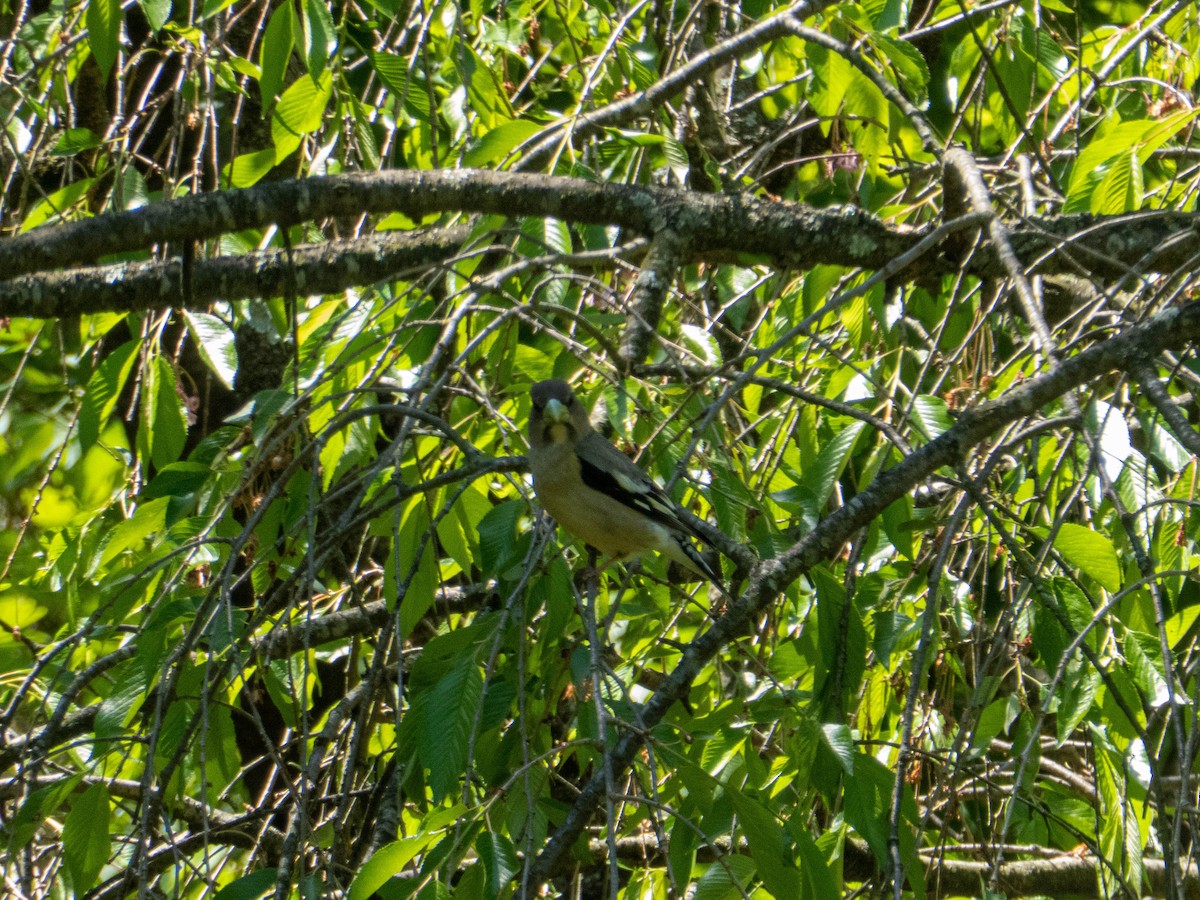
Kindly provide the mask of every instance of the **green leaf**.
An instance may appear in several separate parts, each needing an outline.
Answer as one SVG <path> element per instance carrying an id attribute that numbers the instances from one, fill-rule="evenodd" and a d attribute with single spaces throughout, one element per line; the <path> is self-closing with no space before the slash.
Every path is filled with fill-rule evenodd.
<path id="1" fill-rule="evenodd" d="M 784 830 L 773 814 L 765 807 L 740 791 L 729 789 L 729 798 L 738 815 L 742 828 L 746 835 L 750 854 L 766 889 L 775 897 L 799 897 L 801 889 L 800 873 L 793 863 Z"/>
<path id="2" fill-rule="evenodd" d="M 351 884 L 347 894 L 347 900 L 368 900 L 390 879 L 404 870 L 407 865 L 421 852 L 441 838 L 442 829 L 420 833 L 396 841 L 381 848 L 362 866 Z"/>
<path id="3" fill-rule="evenodd" d="M 303 0 L 301 8 L 301 20 L 304 42 L 303 51 L 309 73 L 313 79 L 319 79 L 325 72 L 329 61 L 336 51 L 338 43 L 336 28 L 329 8 L 323 0 Z"/>
<path id="4" fill-rule="evenodd" d="M 262 868 L 241 876 L 228 884 L 216 893 L 214 900 L 258 900 L 268 892 L 274 889 L 278 876 L 277 870 L 273 868 Z"/>
<path id="5" fill-rule="evenodd" d="M 1052 671 L 1056 669 L 1069 643 L 1067 633 L 1059 619 L 1049 605 L 1049 599 L 1043 598 L 1040 592 L 1035 594 L 1034 616 L 1031 631 L 1031 637 L 1042 667 Z"/>
<path id="6" fill-rule="evenodd" d="M 103 548 L 100 559 L 101 565 L 107 565 L 121 553 L 135 547 L 140 547 L 143 542 L 161 534 L 165 529 L 169 498 L 163 498 L 139 504 L 130 516 L 113 527 L 108 531 L 102 544 Z"/>
<path id="7" fill-rule="evenodd" d="M 254 185 L 269 173 L 276 163 L 276 150 L 266 149 L 259 151 L 239 155 L 222 169 L 222 177 L 229 188 L 244 188 Z"/>
<path id="8" fill-rule="evenodd" d="M 1169 617 L 1164 624 L 1164 629 L 1169 645 L 1176 649 L 1178 644 L 1190 631 L 1200 613 L 1200 605 L 1192 605 Z"/>
<path id="9" fill-rule="evenodd" d="M 498 576 L 516 561 L 516 555 L 518 551 L 516 525 L 519 517 L 528 511 L 528 506 L 524 502 L 513 500 L 495 506 L 484 515 L 477 527 L 479 535 L 480 553 L 479 566 L 485 575 Z"/>
<path id="10" fill-rule="evenodd" d="M 796 846 L 802 862 L 800 867 L 809 889 L 804 896 L 816 900 L 840 896 L 841 892 L 829 863 L 817 843 L 807 831 L 799 830 L 795 833 Z"/>
<path id="11" fill-rule="evenodd" d="M 909 560 L 915 560 L 918 547 L 915 533 L 912 496 L 906 495 L 885 508 L 882 517 L 882 524 L 887 538 L 901 555 Z"/>
<path id="12" fill-rule="evenodd" d="M 695 895 L 695 900 L 731 900 L 738 897 L 744 897 L 755 873 L 755 863 L 750 859 L 742 856 L 726 855 L 709 865 L 703 876 L 697 882 Z"/>
<path id="13" fill-rule="evenodd" d="M 985 753 L 989 750 L 992 740 L 1006 731 L 1019 713 L 1019 699 L 1014 693 L 989 703 L 980 715 L 971 742 L 972 750 L 978 753 Z"/>
<path id="14" fill-rule="evenodd" d="M 96 735 L 100 740 L 110 739 L 121 735 L 144 700 L 149 686 L 145 671 L 141 666 L 129 665 L 123 671 L 120 679 L 108 697 L 102 701 L 96 715 L 94 729 Z"/>
<path id="15" fill-rule="evenodd" d="M 466 769 L 468 745 L 472 728 L 482 695 L 483 677 L 472 652 L 462 656 L 451 671 L 433 689 L 420 695 L 423 713 L 417 738 L 418 755 L 423 766 L 429 769 L 429 785 L 438 804 L 455 790 Z"/>
<path id="16" fill-rule="evenodd" d="M 232 391 L 238 368 L 238 360 L 233 330 L 223 321 L 212 314 L 185 310 L 184 314 L 190 333 L 203 360 L 217 376 L 225 387 Z M 262 151 L 270 155 L 272 151 Z"/>
<path id="17" fill-rule="evenodd" d="M 484 831 L 475 843 L 476 851 L 485 869 L 486 874 L 487 896 L 498 897 L 520 870 L 520 864 L 511 841 L 505 835 Z"/>
<path id="18" fill-rule="evenodd" d="M 887 853 L 887 824 L 890 811 L 890 793 L 874 772 L 869 776 L 846 779 L 844 787 L 845 813 L 846 821 L 867 841 L 878 863 L 883 864 Z M 860 760 L 868 758 L 860 754 Z"/>
<path id="19" fill-rule="evenodd" d="M 82 178 L 52 193 L 35 206 L 25 218 L 20 227 L 20 232 L 25 233 L 43 224 L 70 219 L 78 212 L 77 207 L 81 205 L 95 184 L 96 178 Z"/>
<path id="20" fill-rule="evenodd" d="M 696 861 L 696 854 L 700 841 L 700 837 L 690 822 L 685 822 L 682 816 L 673 820 L 670 832 L 670 839 L 668 845 L 668 867 L 676 883 L 686 884 L 691 881 Z M 691 810 L 686 807 L 680 810 L 682 815 L 687 815 Z"/>
<path id="21" fill-rule="evenodd" d="M 664 133 L 662 148 L 663 154 L 669 168 L 680 185 L 686 184 L 690 173 L 690 161 L 684 146 L 670 136 Z"/>
<path id="22" fill-rule="evenodd" d="M 835 118 L 839 112 L 853 71 L 848 60 L 841 56 L 815 44 L 808 44 L 805 50 L 806 54 L 812 65 L 813 84 L 807 98 L 821 118 L 821 128 L 824 133 L 828 134 Z"/>
<path id="23" fill-rule="evenodd" d="M 1140 896 L 1145 875 L 1144 871 L 1143 848 L 1147 834 L 1143 834 L 1136 811 L 1129 801 L 1125 787 L 1129 777 L 1124 761 L 1101 731 L 1093 726 L 1092 730 L 1097 790 L 1106 813 L 1100 820 L 1100 849 L 1103 859 L 1112 867 L 1112 871 L 1121 873 L 1123 881 L 1129 884 L 1133 896 Z"/>
<path id="24" fill-rule="evenodd" d="M 929 395 L 918 395 L 913 402 L 913 414 L 916 426 L 928 441 L 932 441 L 950 429 L 953 425 L 953 421 L 946 403 L 943 399 Z"/>
<path id="25" fill-rule="evenodd" d="M 823 514 L 839 479 L 848 461 L 855 442 L 865 426 L 863 422 L 855 420 L 845 426 L 837 435 L 824 443 L 814 464 L 806 469 L 803 474 L 804 484 L 812 493 L 815 499 L 813 509 L 818 515 Z"/>
<path id="26" fill-rule="evenodd" d="M 435 598 L 437 567 L 430 542 L 424 538 L 429 525 L 428 513 L 420 500 L 410 505 L 401 525 L 399 545 L 387 554 L 385 566 L 385 596 L 391 605 L 399 600 L 401 634 L 407 636 L 432 606 Z"/>
<path id="27" fill-rule="evenodd" d="M 1191 454 L 1157 416 L 1139 416 L 1145 435 L 1147 435 L 1150 453 L 1164 464 L 1171 473 L 1178 473 L 1191 461 Z"/>
<path id="28" fill-rule="evenodd" d="M 1145 698 L 1145 703 L 1151 708 L 1160 708 L 1170 702 L 1170 695 L 1164 673 L 1160 669 L 1160 664 L 1142 647 L 1139 634 L 1128 633 L 1122 644 L 1131 677 Z M 1150 646 L 1157 657 L 1157 639 L 1146 635 L 1145 639 Z"/>
<path id="29" fill-rule="evenodd" d="M 493 72 L 484 59 L 466 42 L 457 42 L 453 58 L 461 83 L 467 87 L 467 94 L 471 107 L 485 126 L 492 127 L 513 118 L 513 111 Z"/>
<path id="30" fill-rule="evenodd" d="M 844 724 L 827 723 L 821 726 L 823 741 L 840 763 L 848 776 L 852 776 L 854 769 L 854 741 L 849 726 Z"/>
<path id="31" fill-rule="evenodd" d="M 55 156 L 73 156 L 85 150 L 93 149 L 102 146 L 102 141 L 94 132 L 87 128 L 72 128 L 66 130 L 59 138 L 51 152 Z"/>
<path id="32" fill-rule="evenodd" d="M 489 130 L 464 155 L 464 165 L 471 167 L 487 167 L 501 161 L 520 145 L 540 132 L 541 128 L 538 124 L 527 119 L 514 119 Z"/>
<path id="33" fill-rule="evenodd" d="M 1101 682 L 1099 673 L 1089 665 L 1073 660 L 1065 672 L 1061 685 L 1058 690 L 1057 723 L 1057 737 L 1060 745 L 1072 737 L 1076 729 L 1091 709 Z"/>
<path id="34" fill-rule="evenodd" d="M 923 108 L 928 104 L 928 86 L 930 79 L 929 69 L 922 54 L 910 43 L 893 38 L 879 32 L 870 34 L 870 40 L 891 64 L 899 79 L 899 85 L 916 107 Z"/>
<path id="35" fill-rule="evenodd" d="M 288 64 L 294 45 L 294 32 L 295 24 L 292 0 L 288 0 L 279 5 L 271 15 L 264 33 L 260 56 L 261 75 L 259 79 L 259 84 L 264 116 L 274 108 L 276 96 L 282 88 Z"/>
<path id="36" fill-rule="evenodd" d="M 55 813 L 62 804 L 74 791 L 83 778 L 83 773 L 77 773 L 66 778 L 60 782 L 33 789 L 9 822 L 6 831 L 7 852 L 11 853 L 24 848 L 35 835 L 45 819 Z"/>
<path id="37" fill-rule="evenodd" d="M 236 0 L 204 0 L 197 21 L 202 22 L 211 18 L 231 6 Z"/>
<path id="38" fill-rule="evenodd" d="M 1116 551 L 1109 539 L 1089 528 L 1071 523 L 1064 523 L 1055 537 L 1054 547 L 1069 562 L 1111 592 L 1119 591 L 1121 584 L 1121 571 Z"/>
<path id="39" fill-rule="evenodd" d="M 1093 213 L 1103 215 L 1135 211 L 1141 207 L 1144 191 L 1144 184 L 1142 167 L 1134 148 L 1130 147 L 1110 160 L 1107 170 L 1099 184 L 1093 192 L 1090 206 Z"/>
<path id="40" fill-rule="evenodd" d="M 1123 211 L 1128 203 L 1136 196 L 1140 207 L 1142 188 L 1142 168 L 1153 153 L 1195 119 L 1200 110 L 1185 110 L 1160 120 L 1144 119 L 1121 122 L 1101 128 L 1097 137 L 1084 147 L 1073 167 L 1063 213 L 1109 210 Z"/>
<path id="41" fill-rule="evenodd" d="M 143 393 L 139 432 L 139 444 L 144 454 L 152 461 L 156 468 L 161 468 L 178 460 L 183 450 L 187 435 L 187 413 L 180 395 L 175 371 L 171 364 L 161 356 L 153 358 L 146 370 L 146 382 Z"/>
<path id="42" fill-rule="evenodd" d="M 170 18 L 172 9 L 172 0 L 138 0 L 153 33 L 159 32 Z"/>
<path id="43" fill-rule="evenodd" d="M 271 123 L 271 129 L 275 147 L 275 162 L 279 163 L 298 148 L 302 137 L 316 131 L 321 127 L 327 107 L 332 96 L 332 75 L 326 70 L 318 79 L 307 76 L 300 78 L 286 90 L 274 108 Z"/>
<path id="44" fill-rule="evenodd" d="M 110 806 L 107 788 L 101 782 L 91 785 L 76 797 L 64 824 L 62 833 L 63 855 L 76 896 L 81 896 L 96 884 L 100 871 L 108 861 L 110 849 Z"/>
<path id="45" fill-rule="evenodd" d="M 120 0 L 87 0 L 85 17 L 88 33 L 88 42 L 103 78 L 107 78 L 117 59 L 121 17 Z"/>
<path id="46" fill-rule="evenodd" d="M 142 342 L 136 339 L 123 344 L 110 352 L 88 381 L 80 411 L 78 430 L 81 447 L 85 451 L 95 444 L 103 428 L 114 409 L 134 364 Z"/>

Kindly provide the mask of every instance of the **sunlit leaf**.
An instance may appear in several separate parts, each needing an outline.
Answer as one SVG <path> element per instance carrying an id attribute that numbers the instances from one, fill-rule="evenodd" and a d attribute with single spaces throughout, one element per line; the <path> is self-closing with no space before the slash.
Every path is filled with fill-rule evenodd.
<path id="1" fill-rule="evenodd" d="M 95 885 L 101 870 L 108 862 L 110 847 L 110 810 L 109 795 L 104 783 L 90 785 L 73 800 L 72 807 L 64 822 L 62 835 L 63 857 L 71 876 L 72 884 L 77 894 L 82 894 Z"/>
<path id="2" fill-rule="evenodd" d="M 1108 538 L 1092 529 L 1071 523 L 1063 523 L 1055 537 L 1054 546 L 1065 558 L 1110 591 L 1118 591 L 1121 585 L 1121 572 L 1116 550 Z"/>
<path id="3" fill-rule="evenodd" d="M 119 0 L 90 0 L 86 5 L 86 20 L 88 32 L 88 42 L 102 76 L 106 78 L 117 60 L 121 20 L 121 12 Z"/>

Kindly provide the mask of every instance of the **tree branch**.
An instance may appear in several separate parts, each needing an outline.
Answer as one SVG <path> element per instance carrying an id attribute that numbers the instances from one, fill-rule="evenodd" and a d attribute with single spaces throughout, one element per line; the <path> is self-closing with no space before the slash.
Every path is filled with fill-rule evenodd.
<path id="1" fill-rule="evenodd" d="M 779 558 L 763 560 L 751 575 L 746 590 L 707 630 L 684 647 L 681 660 L 642 709 L 637 728 L 626 731 L 612 751 L 611 770 L 618 776 L 627 770 L 649 734 L 675 702 L 683 698 L 704 665 L 725 645 L 748 630 L 756 615 L 774 602 L 787 586 L 822 561 L 833 558 L 851 536 L 938 469 L 961 460 L 969 450 L 1005 426 L 1033 414 L 1068 391 L 1111 370 L 1123 367 L 1131 358 L 1185 345 L 1200 338 L 1200 303 L 1166 311 L 1116 337 L 1088 349 L 1062 362 L 1058 369 L 1015 388 L 999 400 L 965 410 L 952 428 L 879 475 L 870 485 L 824 519 L 812 531 Z M 596 809 L 602 805 L 605 779 L 598 771 L 581 791 L 567 815 L 532 865 L 529 883 L 533 890 L 556 873 Z"/>

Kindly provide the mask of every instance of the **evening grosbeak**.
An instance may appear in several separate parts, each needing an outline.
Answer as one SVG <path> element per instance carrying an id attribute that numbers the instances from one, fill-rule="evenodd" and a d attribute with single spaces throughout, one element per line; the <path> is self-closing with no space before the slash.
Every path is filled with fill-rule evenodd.
<path id="1" fill-rule="evenodd" d="M 693 545 L 691 537 L 704 538 L 681 518 L 679 506 L 625 455 L 592 428 L 588 413 L 565 381 L 548 379 L 532 386 L 528 459 L 535 491 L 543 507 L 562 527 L 604 555 L 617 559 L 635 558 L 652 550 L 708 579 L 724 592 L 721 576 Z"/>

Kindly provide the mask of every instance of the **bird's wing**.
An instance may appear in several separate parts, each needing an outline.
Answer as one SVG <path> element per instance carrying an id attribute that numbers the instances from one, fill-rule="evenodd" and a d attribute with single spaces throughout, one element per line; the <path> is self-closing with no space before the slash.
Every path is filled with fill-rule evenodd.
<path id="1" fill-rule="evenodd" d="M 582 479 L 586 485 L 637 511 L 673 531 L 681 531 L 703 539 L 676 514 L 678 508 L 665 491 L 623 454 L 594 431 L 578 443 L 574 449 L 579 460 Z"/>

